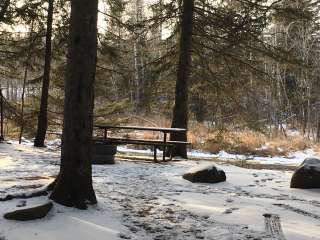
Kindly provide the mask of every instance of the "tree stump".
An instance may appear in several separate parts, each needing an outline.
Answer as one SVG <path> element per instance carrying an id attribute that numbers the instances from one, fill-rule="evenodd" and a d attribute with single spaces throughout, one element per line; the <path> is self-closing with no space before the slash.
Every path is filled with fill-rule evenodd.
<path id="1" fill-rule="evenodd" d="M 115 145 L 108 144 L 101 142 L 96 142 L 93 146 L 93 151 L 92 164 L 115 164 L 115 155 L 117 151 L 117 146 Z"/>

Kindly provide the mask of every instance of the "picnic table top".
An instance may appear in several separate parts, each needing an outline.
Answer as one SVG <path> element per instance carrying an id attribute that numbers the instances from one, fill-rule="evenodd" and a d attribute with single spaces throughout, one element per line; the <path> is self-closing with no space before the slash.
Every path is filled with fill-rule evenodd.
<path id="1" fill-rule="evenodd" d="M 106 125 L 102 125 L 98 124 L 100 125 L 95 125 L 93 126 L 102 129 L 120 129 L 137 130 L 154 131 L 166 132 L 170 133 L 171 132 L 183 132 L 187 131 L 187 129 L 181 128 L 169 128 L 149 127 L 131 126 L 116 126 Z"/>

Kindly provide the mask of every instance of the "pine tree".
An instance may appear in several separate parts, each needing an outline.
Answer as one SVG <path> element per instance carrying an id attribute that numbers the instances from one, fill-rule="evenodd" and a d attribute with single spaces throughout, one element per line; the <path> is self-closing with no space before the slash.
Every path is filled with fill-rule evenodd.
<path id="1" fill-rule="evenodd" d="M 60 172 L 57 179 L 55 187 L 50 198 L 59 203 L 68 206 L 73 206 L 85 210 L 87 203 L 94 204 L 97 202 L 94 190 L 92 184 L 92 169 L 91 165 L 92 151 L 93 106 L 94 102 L 93 87 L 95 78 L 97 51 L 97 24 L 98 0 L 71 0 L 71 12 L 67 67 L 65 89 L 64 120 Z"/>
<path id="2" fill-rule="evenodd" d="M 188 90 L 189 78 L 191 67 L 191 60 L 192 38 L 193 29 L 194 13 L 194 0 L 184 0 L 182 7 L 181 23 L 180 28 L 181 28 L 179 46 L 179 60 L 177 70 L 177 76 L 175 94 L 175 104 L 173 110 L 173 117 L 171 127 L 174 128 L 188 128 Z M 179 145 L 172 150 L 172 156 L 179 156 L 187 158 L 187 152 L 186 145 Z M 171 134 L 170 139 L 172 141 L 187 141 L 187 136 L 185 132 L 181 133 L 177 133 Z"/>
<path id="3" fill-rule="evenodd" d="M 49 86 L 50 82 L 51 59 L 52 33 L 53 11 L 54 0 L 48 0 L 48 5 L 47 24 L 46 35 L 45 54 L 45 58 L 44 71 L 42 85 L 42 91 L 40 105 L 40 110 L 38 116 L 38 120 L 37 131 L 34 142 L 34 146 L 39 147 L 44 147 L 44 142 L 45 140 L 48 123 L 47 111 L 48 107 Z"/>

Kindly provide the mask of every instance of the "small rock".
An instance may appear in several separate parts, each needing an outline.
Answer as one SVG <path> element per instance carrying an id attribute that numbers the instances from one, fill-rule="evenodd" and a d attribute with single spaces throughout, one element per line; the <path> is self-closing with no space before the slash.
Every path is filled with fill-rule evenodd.
<path id="1" fill-rule="evenodd" d="M 226 214 L 230 214 L 234 211 L 231 209 L 227 209 L 222 213 Z"/>
<path id="2" fill-rule="evenodd" d="M 217 183 L 226 181 L 226 176 L 224 171 L 216 168 L 213 164 L 211 164 L 203 167 L 192 169 L 189 172 L 184 174 L 183 178 L 191 182 L 196 183 L 196 182 L 203 183 Z"/>
<path id="3" fill-rule="evenodd" d="M 20 200 L 16 206 L 19 207 L 25 207 L 27 204 L 26 205 L 27 201 L 25 200 L 21 200 L 21 202 Z"/>
<path id="4" fill-rule="evenodd" d="M 120 233 L 119 236 L 121 239 L 131 239 L 131 237 L 126 235 L 122 233 Z"/>
<path id="5" fill-rule="evenodd" d="M 204 239 L 205 237 L 201 235 L 196 235 L 196 239 Z"/>

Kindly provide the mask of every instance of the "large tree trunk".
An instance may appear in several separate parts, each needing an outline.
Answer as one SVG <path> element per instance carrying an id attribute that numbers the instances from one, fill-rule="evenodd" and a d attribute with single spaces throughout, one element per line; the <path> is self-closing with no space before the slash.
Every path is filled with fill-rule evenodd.
<path id="1" fill-rule="evenodd" d="M 48 8 L 47 20 L 46 43 L 45 52 L 45 56 L 44 73 L 42 85 L 42 92 L 40 105 L 40 109 L 38 117 L 38 123 L 36 136 L 34 142 L 34 146 L 39 147 L 44 147 L 44 143 L 47 129 L 48 125 L 47 113 L 50 78 L 51 62 L 51 55 L 52 51 L 51 47 L 52 43 L 52 30 L 53 10 L 53 6 L 54 0 L 48 0 L 49 5 Z"/>
<path id="2" fill-rule="evenodd" d="M 191 60 L 191 50 L 192 38 L 194 15 L 194 0 L 183 0 L 183 7 L 181 21 L 180 45 L 179 60 L 178 64 L 176 85 L 175 94 L 175 104 L 173 110 L 172 128 L 188 128 L 188 81 L 190 72 Z M 186 146 L 181 144 L 177 147 L 173 149 L 172 155 L 187 158 L 187 151 Z M 186 133 L 175 133 L 171 135 L 170 140 L 175 141 L 187 141 L 187 137 Z"/>
<path id="3" fill-rule="evenodd" d="M 92 170 L 91 166 L 92 150 L 93 107 L 94 96 L 93 95 L 93 87 L 96 69 L 97 47 L 97 14 L 98 0 L 71 0 L 71 18 L 69 40 L 69 44 L 65 90 L 64 118 L 63 137 L 60 172 L 57 181 L 57 183 L 50 197 L 55 201 L 66 206 L 74 206 L 81 209 L 86 209 L 86 203 L 93 204 L 97 202 L 94 190 L 92 184 Z"/>

